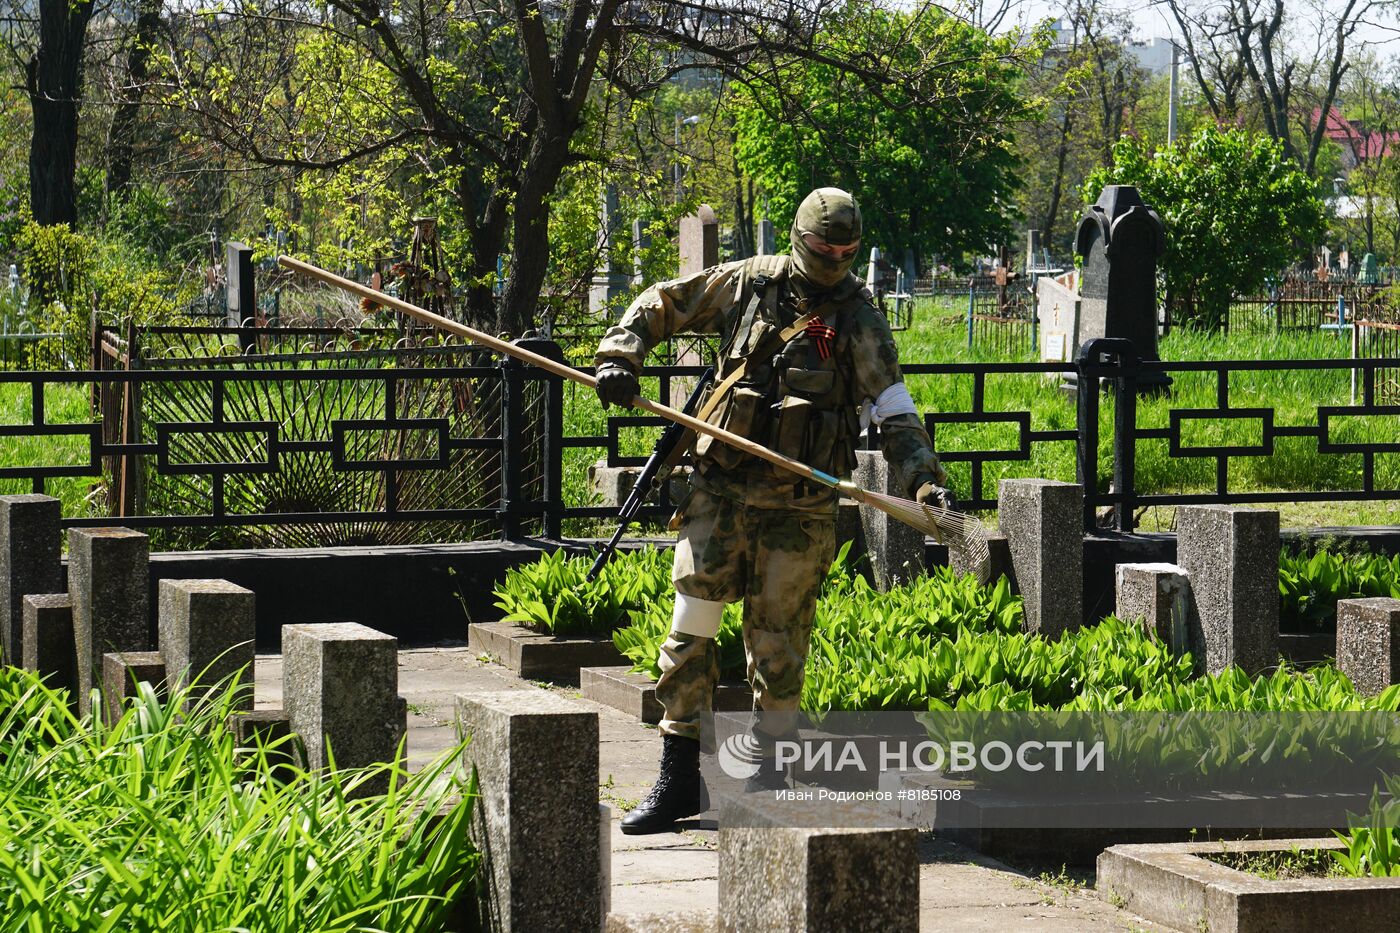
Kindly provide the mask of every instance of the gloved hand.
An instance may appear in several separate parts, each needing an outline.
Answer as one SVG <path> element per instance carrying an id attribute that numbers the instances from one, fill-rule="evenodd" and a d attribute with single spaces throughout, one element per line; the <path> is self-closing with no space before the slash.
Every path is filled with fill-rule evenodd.
<path id="1" fill-rule="evenodd" d="M 958 507 L 956 498 L 951 490 L 937 485 L 930 481 L 922 484 L 917 491 L 915 498 L 920 504 L 931 505 L 955 511 Z"/>
<path id="2" fill-rule="evenodd" d="M 637 377 L 626 363 L 615 360 L 602 363 L 596 371 L 596 392 L 605 409 L 611 404 L 616 404 L 622 407 L 630 407 L 632 399 L 639 394 L 639 382 Z"/>

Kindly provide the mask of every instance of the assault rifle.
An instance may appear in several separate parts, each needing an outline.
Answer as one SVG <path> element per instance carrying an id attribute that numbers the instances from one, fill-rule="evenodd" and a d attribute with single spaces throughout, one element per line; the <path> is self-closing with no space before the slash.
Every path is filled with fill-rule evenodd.
<path id="1" fill-rule="evenodd" d="M 643 468 L 619 512 L 620 523 L 609 542 L 601 549 L 585 578 L 592 582 L 612 556 L 621 538 L 646 500 L 660 488 L 683 455 L 688 445 L 683 442 L 690 431 L 679 423 L 671 422 L 667 426 L 656 446 Z M 693 415 L 703 394 L 713 379 L 713 368 L 707 368 L 698 381 L 683 409 L 686 414 Z"/>

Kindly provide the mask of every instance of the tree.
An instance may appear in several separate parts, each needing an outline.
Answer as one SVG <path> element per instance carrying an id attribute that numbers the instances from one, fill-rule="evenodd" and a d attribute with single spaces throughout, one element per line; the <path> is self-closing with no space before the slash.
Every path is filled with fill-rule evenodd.
<path id="1" fill-rule="evenodd" d="M 78 116 L 81 97 L 86 29 L 93 12 L 93 0 L 39 0 L 38 41 L 26 65 L 25 87 L 33 114 L 33 129 L 29 156 L 30 204 L 34 219 L 41 225 L 65 223 L 72 225 L 77 221 L 76 191 L 74 182 L 78 136 Z"/>
<path id="2" fill-rule="evenodd" d="M 1216 121 L 1230 123 L 1247 116 L 1257 119 L 1267 134 L 1280 143 L 1286 156 L 1314 175 L 1326 135 L 1328 116 L 1357 51 L 1356 29 L 1366 23 L 1395 16 L 1395 0 L 1341 0 L 1337 3 L 1308 0 L 1306 13 L 1287 10 L 1284 0 L 1161 0 L 1169 9 L 1182 34 L 1193 76 Z M 1306 22 L 1314 23 L 1311 51 L 1305 34 L 1290 34 L 1289 23 Z"/>
<path id="3" fill-rule="evenodd" d="M 1146 203 L 1160 213 L 1166 228 L 1167 251 L 1162 264 L 1173 321 L 1215 328 L 1226 324 L 1232 295 L 1252 293 L 1263 286 L 1266 278 L 1289 264 L 1297 252 L 1296 243 L 1312 243 L 1323 232 L 1323 205 L 1315 195 L 1312 181 L 1287 158 L 1280 142 L 1236 128 L 1226 131 L 1206 126 L 1188 141 L 1153 153 L 1139 141 L 1125 137 L 1114 148 L 1114 164 L 1094 172 L 1085 183 L 1083 197 L 1090 204 L 1106 184 L 1136 185 Z"/>
<path id="4" fill-rule="evenodd" d="M 947 13 L 914 17 L 891 10 L 861 10 L 862 22 L 855 28 L 841 17 L 830 24 L 824 40 L 840 60 L 857 59 L 888 48 L 901 71 L 915 72 L 919 61 L 940 58 L 940 67 L 924 70 L 917 84 L 890 87 L 879 97 L 862 92 L 861 81 L 830 62 L 810 60 L 791 63 L 782 86 L 739 85 L 731 100 L 737 131 L 735 151 L 739 164 L 769 199 L 769 209 L 780 229 L 790 223 L 800 199 L 812 188 L 828 184 L 852 190 L 860 200 L 866 227 L 865 241 L 897 256 L 908 250 L 918 259 L 933 252 L 956 257 L 1006 240 L 1017 165 L 1008 126 L 1032 105 L 1018 96 L 1020 71 L 1012 59 L 1019 37 L 997 38 Z"/>
<path id="5" fill-rule="evenodd" d="M 896 93 L 909 107 L 923 102 L 904 88 L 924 86 L 940 72 L 962 73 L 954 55 L 961 49 L 925 46 L 920 57 L 897 56 L 894 49 L 867 46 L 863 57 L 853 57 L 821 30 L 831 17 L 866 10 L 868 0 L 854 0 L 836 9 L 823 0 L 737 0 L 716 8 L 680 0 L 578 0 L 549 4 L 531 0 L 429 0 L 404 6 L 376 0 L 328 0 L 323 7 L 296 0 L 232 0 L 224 10 L 200 15 L 196 36 L 172 41 L 164 68 L 177 91 L 171 98 L 198 118 L 203 136 L 241 158 L 303 174 L 341 172 L 342 190 L 353 189 L 363 215 L 369 198 L 391 188 L 404 205 L 451 208 L 467 239 L 467 313 L 475 320 L 515 334 L 530 326 L 550 261 L 550 203 L 571 166 L 600 159 L 612 141 L 588 134 L 588 128 L 608 126 L 595 113 L 603 87 L 630 101 L 643 101 L 677 75 L 705 70 L 742 83 L 782 88 L 791 62 L 820 59 L 851 78 L 851 90 L 883 100 Z M 508 282 L 499 304 L 492 299 L 497 257 L 509 256 Z M 910 12 L 911 23 L 943 15 L 930 8 Z M 997 114 L 964 114 L 967 121 Z"/>

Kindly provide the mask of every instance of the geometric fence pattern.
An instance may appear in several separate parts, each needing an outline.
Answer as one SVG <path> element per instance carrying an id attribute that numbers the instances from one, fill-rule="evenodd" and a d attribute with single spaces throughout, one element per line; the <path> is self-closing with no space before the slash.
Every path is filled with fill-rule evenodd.
<path id="1" fill-rule="evenodd" d="M 67 463 L 8 457 L 0 465 L 6 491 L 42 491 L 57 477 L 83 477 L 107 488 L 107 503 L 125 526 L 170 532 L 173 542 L 255 544 L 385 543 L 541 534 L 556 538 L 564 519 L 610 517 L 615 508 L 563 502 L 564 464 L 605 457 L 612 466 L 641 462 L 635 444 L 625 451 L 624 434 L 662 425 L 661 419 L 624 413 L 596 419 L 597 430 L 569 431 L 564 421 L 564 380 L 511 360 L 476 358 L 482 365 L 455 365 L 461 358 L 377 362 L 351 354 L 334 367 L 178 366 L 71 372 L 0 372 L 0 391 L 23 402 L 22 424 L 0 424 L 0 444 L 64 443 Z M 1114 505 L 1117 528 L 1132 531 L 1134 510 L 1151 505 L 1383 499 L 1400 499 L 1400 406 L 1377 403 L 1377 373 L 1400 366 L 1396 359 L 1140 362 L 1120 346 L 1077 363 L 914 364 L 903 367 L 908 379 L 959 379 L 966 405 L 925 413 L 925 422 L 946 464 L 966 464 L 961 499 L 969 509 L 995 509 L 998 465 L 1031 460 L 1046 444 L 1072 448 L 1078 481 L 1086 483 L 1086 528 L 1102 506 Z M 1244 490 L 1233 474 L 1283 448 L 1315 458 L 1338 458 L 1345 466 L 1325 488 L 1283 491 Z M 1068 374 L 1078 378 L 1074 421 L 1047 427 L 1033 410 L 991 404 L 990 383 L 1008 376 L 1060 382 Z M 47 406 L 60 390 L 131 400 L 132 419 L 50 417 Z M 1250 379 L 1312 379 L 1321 387 L 1305 411 L 1284 410 L 1238 391 Z M 1196 478 L 1192 490 L 1140 492 L 1139 454 L 1154 444 L 1173 467 Z M 647 394 L 679 406 L 703 367 L 647 367 Z M 997 446 L 951 448 L 944 436 L 979 426 L 1000 431 Z M 1177 380 L 1170 397 L 1154 396 L 1141 377 L 1156 369 Z M 662 519 L 673 507 L 664 499 L 643 509 L 642 518 Z M 68 516 L 67 526 L 110 525 L 111 518 Z M 535 341 L 532 350 L 559 354 L 548 341 Z"/>

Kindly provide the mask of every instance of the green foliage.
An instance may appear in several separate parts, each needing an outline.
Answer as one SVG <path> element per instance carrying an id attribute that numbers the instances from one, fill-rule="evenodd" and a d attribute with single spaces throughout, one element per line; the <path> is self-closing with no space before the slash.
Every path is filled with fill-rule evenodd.
<path id="1" fill-rule="evenodd" d="M 231 691 L 211 700 L 182 694 L 162 703 L 146 684 L 111 727 L 69 713 L 66 692 L 52 691 L 30 673 L 6 666 L 0 672 L 0 910 L 9 929 L 57 931 L 157 930 L 178 933 L 212 930 L 304 931 L 441 930 L 457 897 L 470 894 L 479 857 L 466 833 L 475 799 L 475 780 L 452 771 L 459 747 L 411 777 L 393 765 L 314 774 L 283 764 L 276 780 L 268 767 L 276 748 L 237 749 L 225 719 L 234 710 Z M 383 796 L 354 796 L 357 785 L 388 770 L 389 790 Z"/>
<path id="2" fill-rule="evenodd" d="M 1386 799 L 1373 795 L 1370 808 L 1365 818 L 1365 825 L 1354 826 L 1347 832 L 1337 832 L 1335 836 L 1346 844 L 1345 850 L 1330 850 L 1329 854 L 1343 874 L 1354 877 L 1400 876 L 1400 839 L 1396 827 L 1400 817 L 1400 778 L 1387 776 L 1385 781 L 1387 789 Z"/>
<path id="3" fill-rule="evenodd" d="M 1337 600 L 1368 597 L 1400 597 L 1400 555 L 1393 557 L 1371 554 L 1346 555 L 1323 549 L 1309 555 L 1282 554 L 1280 560 L 1280 612 L 1285 630 L 1325 630 L 1334 628 Z"/>
<path id="4" fill-rule="evenodd" d="M 559 635 L 606 634 L 621 626 L 632 612 L 658 600 L 670 589 L 670 554 L 649 546 L 615 555 L 592 582 L 585 580 L 594 556 L 569 557 L 563 549 L 542 555 L 538 560 L 509 569 L 504 582 L 494 589 L 495 605 L 506 613 L 502 621 L 516 622 Z"/>
<path id="5" fill-rule="evenodd" d="M 14 241 L 21 260 L 22 275 L 30 291 L 30 316 L 38 332 L 62 335 L 61 342 L 35 342 L 30 366 L 37 369 L 84 365 L 90 356 L 92 315 L 108 323 L 135 322 L 138 326 L 181 323 L 182 290 L 178 282 L 146 254 L 118 240 L 96 237 L 71 230 L 66 224 L 46 226 L 27 221 Z M 193 285 L 189 285 L 183 298 L 191 298 Z"/>
<path id="6" fill-rule="evenodd" d="M 1190 657 L 1178 658 L 1136 626 L 1112 618 L 1051 642 L 1033 634 L 961 627 L 947 636 L 907 635 L 897 629 L 872 628 L 848 642 L 821 642 L 816 637 L 804 693 L 803 708 L 815 711 L 901 709 L 936 710 L 1020 710 L 1061 708 L 1084 692 L 1122 700 L 1137 697 L 1164 684 L 1186 680 L 1192 671 Z M 997 598 L 999 588 L 985 591 L 984 600 Z"/>
<path id="7" fill-rule="evenodd" d="M 1104 186 L 1117 183 L 1137 186 L 1145 202 L 1159 213 L 1167 229 L 1167 250 L 1162 266 L 1174 320 L 1214 328 L 1227 321 L 1231 295 L 1255 293 L 1267 278 L 1293 261 L 1301 244 L 1311 244 L 1323 232 L 1323 206 L 1308 175 L 1295 167 L 1285 156 L 1279 142 L 1235 128 L 1224 130 L 1206 125 L 1186 142 L 1153 152 L 1140 140 L 1125 135 L 1113 148 L 1114 163 L 1089 175 L 1082 192 L 1085 203 L 1093 203 Z"/>
<path id="8" fill-rule="evenodd" d="M 737 132 L 734 150 L 738 163 L 767 194 L 769 211 L 780 231 L 789 227 L 800 199 L 814 187 L 831 184 L 855 192 L 861 204 L 866 227 L 865 242 L 895 253 L 911 247 L 918 256 L 936 252 L 953 256 L 1007 239 L 1010 219 L 998 205 L 1010 201 L 1018 163 L 1001 116 L 1028 109 L 1018 95 L 1019 72 L 1013 58 L 1020 36 L 994 37 L 932 6 L 907 14 L 863 2 L 847 5 L 822 38 L 836 58 L 880 62 L 909 77 L 907 84 L 870 89 L 859 76 L 825 61 L 794 62 L 786 67 L 783 94 L 761 86 L 741 85 L 731 100 Z M 791 112 L 793 100 L 800 102 L 801 113 Z"/>
<path id="9" fill-rule="evenodd" d="M 1087 690 L 1062 708 L 1071 710 L 1198 711 L 1277 712 L 1371 710 L 1395 711 L 1400 700 L 1400 688 L 1390 688 L 1371 699 L 1360 696 L 1344 673 L 1329 665 L 1317 665 L 1302 671 L 1284 663 L 1267 674 L 1252 677 L 1235 666 L 1217 674 L 1193 679 L 1179 678 L 1165 681 L 1134 696 L 1106 694 L 1097 690 Z"/>

